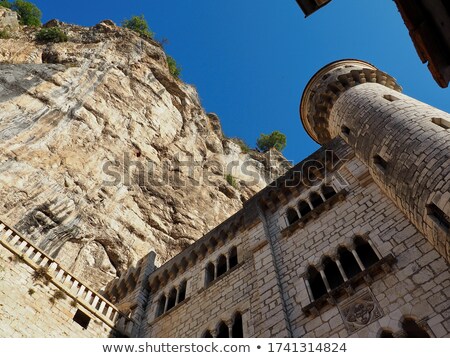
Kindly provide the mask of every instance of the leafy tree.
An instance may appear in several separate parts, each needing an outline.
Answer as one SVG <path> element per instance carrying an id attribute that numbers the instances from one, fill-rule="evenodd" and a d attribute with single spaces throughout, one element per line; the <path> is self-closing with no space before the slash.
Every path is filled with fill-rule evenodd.
<path id="1" fill-rule="evenodd" d="M 273 148 L 274 148 L 281 152 L 286 146 L 286 136 L 282 133 L 278 131 L 274 131 L 269 135 L 261 134 L 257 141 L 257 147 L 262 151 L 267 151 Z"/>
<path id="2" fill-rule="evenodd" d="M 0 7 L 11 8 L 12 4 L 7 0 L 0 0 Z"/>
<path id="3" fill-rule="evenodd" d="M 37 33 L 36 36 L 36 40 L 44 42 L 52 42 L 56 43 L 61 42 L 66 42 L 68 41 L 68 37 L 66 33 L 59 28 L 57 27 L 52 27 L 50 28 L 44 28 Z"/>
<path id="4" fill-rule="evenodd" d="M 181 74 L 181 68 L 179 67 L 178 66 L 174 58 L 168 55 L 167 57 L 167 61 L 170 73 L 176 78 L 179 78 Z"/>
<path id="5" fill-rule="evenodd" d="M 19 20 L 22 25 L 26 25 L 30 26 L 37 27 L 41 26 L 42 13 L 37 6 L 30 2 L 22 0 L 15 0 L 11 5 L 11 9 L 15 11 L 19 14 Z"/>
<path id="6" fill-rule="evenodd" d="M 144 17 L 144 15 L 139 15 L 141 16 L 134 16 L 129 19 L 127 19 L 122 22 L 122 26 L 126 28 L 130 29 L 136 32 L 145 37 L 152 38 L 153 38 L 154 34 L 150 29 L 148 24 Z"/>

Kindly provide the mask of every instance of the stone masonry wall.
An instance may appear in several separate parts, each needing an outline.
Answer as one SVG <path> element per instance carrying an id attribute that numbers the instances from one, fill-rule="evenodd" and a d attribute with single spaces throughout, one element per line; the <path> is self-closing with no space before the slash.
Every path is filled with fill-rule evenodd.
<path id="1" fill-rule="evenodd" d="M 83 329 L 79 324 L 72 320 L 77 310 L 82 308 L 72 306 L 72 300 L 68 297 L 64 299 L 55 299 L 54 304 L 50 300 L 59 289 L 51 283 L 47 285 L 43 282 L 33 278 L 34 270 L 15 255 L 0 245 L 0 337 L 7 338 L 16 338 L 20 337 L 27 338 L 84 338 L 91 337 L 106 338 L 111 335 L 111 328 L 99 320 L 92 318 L 87 329 Z"/>
<path id="2" fill-rule="evenodd" d="M 68 337 L 88 336 L 93 337 L 120 336 L 133 336 L 139 327 L 133 318 L 122 312 L 104 297 L 82 282 L 55 260 L 33 245 L 31 238 L 26 238 L 0 219 L 0 247 L 2 262 L 0 262 L 0 307 L 3 311 L 0 317 L 0 328 L 7 337 L 18 335 L 25 337 L 49 337 L 53 336 Z M 61 322 L 54 325 L 55 320 Z M 30 313 L 34 318 L 30 320 Z M 78 325 L 73 328 L 74 322 Z M 11 327 L 16 329 L 12 331 Z"/>
<path id="3" fill-rule="evenodd" d="M 370 169 L 371 174 L 376 182 L 444 257 L 450 260 L 450 118 L 450 114 L 444 112 L 377 83 L 365 83 L 346 90 L 338 99 L 331 110 L 329 122 L 332 136 L 340 135 L 355 149 L 355 153 Z M 344 125 L 347 133 L 343 133 Z"/>
<path id="4" fill-rule="evenodd" d="M 219 248 L 186 272 L 174 282 L 169 282 L 163 290 L 153 294 L 148 312 L 147 328 L 143 334 L 147 337 L 201 337 L 206 330 L 214 331 L 221 321 L 228 323 L 236 312 L 241 313 L 243 318 L 244 337 L 287 337 L 286 324 L 281 308 L 281 297 L 279 292 L 269 245 L 261 222 L 250 228 L 244 228 L 241 233 L 224 246 Z M 232 246 L 237 246 L 238 252 L 238 265 L 205 287 L 205 268 L 208 262 L 214 262 L 222 254 L 227 252 Z M 164 291 L 167 295 L 172 286 L 180 283 L 183 279 L 187 279 L 187 296 L 186 300 L 160 317 L 155 318 L 158 299 Z"/>
<path id="5" fill-rule="evenodd" d="M 449 267 L 445 260 L 418 231 L 372 180 L 367 167 L 358 158 L 352 158 L 339 172 L 348 183 L 345 189 L 347 193 L 345 201 L 334 204 L 331 209 L 320 214 L 318 218 L 292 233 L 283 235 L 281 232 L 288 224 L 284 215 L 288 207 L 296 205 L 303 194 L 286 204 L 269 217 L 270 232 L 276 236 L 279 247 L 277 258 L 280 262 L 282 282 L 282 286 L 294 337 L 376 337 L 382 329 L 399 332 L 402 318 L 411 317 L 422 323 L 430 336 L 443 337 L 450 337 L 450 276 Z M 317 316 L 305 314 L 302 309 L 312 302 L 305 285 L 304 276 L 309 265 L 319 265 L 325 255 L 335 256 L 339 245 L 352 247 L 352 240 L 355 235 L 362 235 L 370 239 L 382 257 L 392 254 L 397 261 L 391 268 L 393 272 L 382 272 L 373 278 L 373 282 L 367 282 L 356 287 L 353 295 L 344 294 L 333 303 L 328 302 L 318 312 Z M 368 324 L 356 328 L 344 318 L 346 310 L 355 301 L 369 301 L 374 308 Z"/>
<path id="6" fill-rule="evenodd" d="M 185 301 L 160 317 L 155 318 L 161 290 L 152 296 L 147 314 L 148 325 L 143 334 L 147 337 L 199 337 L 207 330 L 213 331 L 222 319 L 226 324 L 237 310 L 243 315 L 245 337 L 378 337 L 384 329 L 400 337 L 403 333 L 401 323 L 406 319 L 413 318 L 431 337 L 450 337 L 450 271 L 446 261 L 374 182 L 366 165 L 357 158 L 349 145 L 338 138 L 331 147 L 336 155 L 347 160 L 337 171 L 325 176 L 316 187 L 299 187 L 287 202 L 281 200 L 272 211 L 273 205 L 266 208 L 258 224 L 251 228 L 246 228 L 235 238 L 213 252 L 164 288 L 165 293 L 184 279 L 188 279 L 188 293 Z M 324 256 L 335 258 L 340 245 L 354 251 L 353 240 L 358 234 L 372 244 L 379 259 L 377 263 L 362 270 L 359 280 L 346 280 L 339 294 L 330 294 L 316 307 L 317 300 L 312 299 L 306 285 L 306 271 L 310 265 L 320 267 Z M 286 214 L 288 208 L 296 207 L 299 201 L 306 198 L 325 182 L 336 188 L 336 195 L 324 203 L 321 209 L 310 212 L 309 219 L 289 225 Z M 240 265 L 205 289 L 205 265 L 233 246 L 237 244 Z M 261 210 L 257 199 L 243 210 Z"/>

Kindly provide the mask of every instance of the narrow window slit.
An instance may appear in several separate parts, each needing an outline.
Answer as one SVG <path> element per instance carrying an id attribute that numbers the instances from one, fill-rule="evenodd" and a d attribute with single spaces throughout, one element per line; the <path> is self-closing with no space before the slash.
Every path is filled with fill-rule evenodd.
<path id="1" fill-rule="evenodd" d="M 312 291 L 313 299 L 315 300 L 327 293 L 327 290 L 320 273 L 317 270 L 317 269 L 312 266 L 310 266 L 308 270 L 308 274 L 307 278 Z"/>
<path id="2" fill-rule="evenodd" d="M 232 327 L 232 338 L 244 338 L 243 327 L 242 315 L 240 313 L 236 313 Z"/>
<path id="3" fill-rule="evenodd" d="M 429 206 L 428 204 L 428 215 L 432 217 L 435 221 L 445 229 L 448 230 L 450 229 L 450 218 L 438 207 L 434 204 L 430 204 Z"/>
<path id="4" fill-rule="evenodd" d="M 227 260 L 225 256 L 223 255 L 221 255 L 218 260 L 217 263 L 217 277 L 219 277 L 226 273 L 227 271 Z"/>
<path id="5" fill-rule="evenodd" d="M 229 263 L 230 269 L 233 268 L 238 265 L 238 258 L 237 249 L 238 248 L 234 247 L 230 250 L 229 255 Z"/>
<path id="6" fill-rule="evenodd" d="M 298 206 L 301 216 L 303 217 L 311 211 L 311 209 L 308 203 L 304 201 L 300 201 Z"/>
<path id="7" fill-rule="evenodd" d="M 187 282 L 185 281 L 184 280 L 180 286 L 179 290 L 179 294 L 178 303 L 179 303 L 183 302 L 186 298 L 186 294 Z"/>
<path id="8" fill-rule="evenodd" d="M 287 212 L 287 216 L 288 224 L 291 225 L 297 221 L 299 220 L 298 214 L 297 213 L 295 209 L 291 208 L 289 208 Z"/>
<path id="9" fill-rule="evenodd" d="M 390 102 L 393 102 L 398 100 L 400 99 L 392 95 L 384 95 L 383 98 Z"/>
<path id="10" fill-rule="evenodd" d="M 381 156 L 377 155 L 376 154 L 373 158 L 374 162 L 375 165 L 380 169 L 384 171 L 386 170 L 388 165 L 387 161 L 382 158 Z"/>
<path id="11" fill-rule="evenodd" d="M 442 118 L 432 118 L 432 122 L 437 125 L 446 130 L 450 129 L 450 121 Z"/>
<path id="12" fill-rule="evenodd" d="M 213 281 L 214 281 L 215 277 L 215 268 L 214 264 L 210 262 L 207 266 L 206 269 L 206 285 L 207 285 Z"/>
<path id="13" fill-rule="evenodd" d="M 223 322 L 221 322 L 218 329 L 218 333 L 217 338 L 230 338 L 229 335 L 229 329 L 227 325 Z"/>
<path id="14" fill-rule="evenodd" d="M 167 306 L 167 310 L 165 311 L 168 311 L 174 307 L 175 307 L 176 304 L 177 290 L 174 288 L 173 287 L 169 294 Z"/>
<path id="15" fill-rule="evenodd" d="M 350 128 L 346 127 L 348 126 L 343 125 L 341 128 L 343 134 L 347 136 L 349 136 L 351 132 Z"/>

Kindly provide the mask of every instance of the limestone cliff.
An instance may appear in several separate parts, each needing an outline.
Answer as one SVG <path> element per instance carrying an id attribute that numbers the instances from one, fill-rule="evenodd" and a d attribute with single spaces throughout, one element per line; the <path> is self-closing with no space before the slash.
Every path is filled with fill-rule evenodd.
<path id="1" fill-rule="evenodd" d="M 35 42 L 36 29 L 9 27 L 11 38 L 0 41 L 0 215 L 85 281 L 98 288 L 153 249 L 162 263 L 242 207 L 242 203 L 290 166 L 278 152 L 262 154 L 252 151 L 244 154 L 238 143 L 223 136 L 217 116 L 204 113 L 195 89 L 175 78 L 169 72 L 165 53 L 157 42 L 145 39 L 106 20 L 91 28 L 59 24 L 69 37 L 69 42 L 53 44 Z"/>

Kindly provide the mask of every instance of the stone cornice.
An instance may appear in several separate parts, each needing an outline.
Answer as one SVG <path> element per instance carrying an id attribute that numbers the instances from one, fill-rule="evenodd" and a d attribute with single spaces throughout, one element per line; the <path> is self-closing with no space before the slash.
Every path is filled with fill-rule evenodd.
<path id="1" fill-rule="evenodd" d="M 371 64 L 359 60 L 349 59 L 334 62 L 327 65 L 318 71 L 312 78 L 307 85 L 303 93 L 300 108 L 300 114 L 302 123 L 306 131 L 314 140 L 320 144 L 325 144 L 331 140 L 332 136 L 329 130 L 328 118 L 332 108 L 337 99 L 348 89 L 361 84 L 368 83 L 378 83 L 401 93 L 402 89 L 393 77 L 379 70 Z"/>

